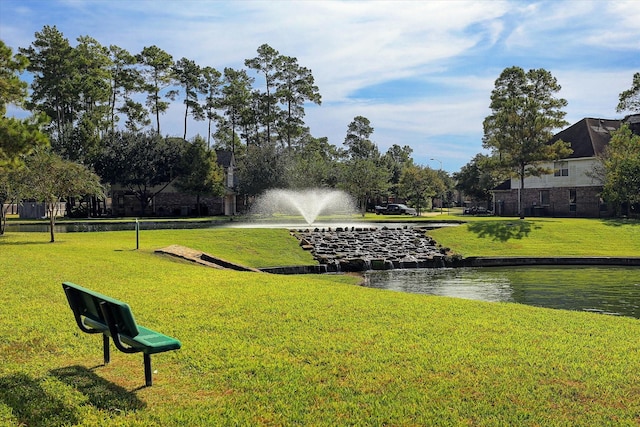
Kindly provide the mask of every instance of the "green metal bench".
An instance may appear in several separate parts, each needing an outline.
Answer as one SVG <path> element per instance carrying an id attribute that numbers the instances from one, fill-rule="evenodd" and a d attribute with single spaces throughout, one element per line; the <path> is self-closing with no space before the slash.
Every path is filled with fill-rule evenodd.
<path id="1" fill-rule="evenodd" d="M 103 345 L 104 365 L 108 364 L 110 360 L 110 353 L 109 338 L 112 338 L 117 349 L 125 353 L 133 353 L 142 352 L 144 356 L 145 386 L 152 386 L 151 355 L 181 348 L 181 341 L 136 324 L 133 314 L 128 304 L 85 288 L 70 282 L 64 282 L 62 286 L 78 326 L 83 332 L 94 334 L 99 333 L 103 335 Z"/>

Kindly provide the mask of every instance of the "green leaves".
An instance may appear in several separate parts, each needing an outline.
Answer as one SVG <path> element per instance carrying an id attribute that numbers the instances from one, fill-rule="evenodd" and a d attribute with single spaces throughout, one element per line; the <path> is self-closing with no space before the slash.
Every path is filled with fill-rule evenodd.
<path id="1" fill-rule="evenodd" d="M 27 83 L 21 80 L 18 74 L 26 68 L 28 62 L 26 58 L 18 55 L 14 56 L 10 47 L 6 46 L 4 42 L 0 40 L 0 114 L 4 115 L 6 111 L 6 104 L 22 105 L 23 101 L 27 96 Z"/>
<path id="2" fill-rule="evenodd" d="M 627 110 L 639 112 L 640 110 L 640 72 L 634 74 L 631 88 L 619 94 L 619 103 L 617 107 L 617 111 L 620 112 Z"/>
<path id="3" fill-rule="evenodd" d="M 82 165 L 62 158 L 48 149 L 39 149 L 31 156 L 26 159 L 26 167 L 20 174 L 25 191 L 24 198 L 32 198 L 45 204 L 50 223 L 51 242 L 54 241 L 54 226 L 56 216 L 60 214 L 58 210 L 58 203 L 68 200 L 73 197 L 93 196 L 104 197 L 104 190 L 97 175 Z"/>
<path id="4" fill-rule="evenodd" d="M 169 103 L 161 100 L 160 91 L 169 86 L 172 81 L 173 74 L 172 73 L 173 60 L 172 56 L 157 46 L 153 45 L 145 48 L 136 57 L 138 61 L 143 67 L 142 74 L 144 78 L 144 89 L 149 92 L 146 102 L 152 113 L 156 115 L 156 132 L 160 135 L 160 114 L 165 112 L 168 109 Z"/>
<path id="5" fill-rule="evenodd" d="M 624 123 L 620 128 L 612 133 L 611 139 L 605 153 L 603 162 L 605 171 L 603 194 L 604 199 L 614 204 L 619 208 L 625 203 L 628 212 L 633 205 L 640 203 L 640 136 L 633 134 L 628 125 Z"/>

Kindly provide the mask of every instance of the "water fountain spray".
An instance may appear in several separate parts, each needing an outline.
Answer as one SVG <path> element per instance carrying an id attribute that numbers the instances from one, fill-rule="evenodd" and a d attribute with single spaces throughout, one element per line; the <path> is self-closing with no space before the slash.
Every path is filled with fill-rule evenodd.
<path id="1" fill-rule="evenodd" d="M 353 200 L 348 194 L 343 191 L 332 189 L 317 189 L 297 190 L 276 189 L 269 190 L 257 199 L 251 209 L 251 214 L 262 215 L 284 214 L 287 215 L 301 215 L 307 224 L 312 225 L 321 214 L 327 215 L 336 214 L 351 215 L 356 212 L 355 206 Z"/>

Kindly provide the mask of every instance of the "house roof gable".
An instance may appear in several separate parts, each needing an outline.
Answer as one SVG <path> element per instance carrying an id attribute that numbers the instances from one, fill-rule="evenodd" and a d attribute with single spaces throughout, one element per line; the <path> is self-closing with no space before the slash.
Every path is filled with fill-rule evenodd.
<path id="1" fill-rule="evenodd" d="M 226 168 L 233 166 L 234 162 L 234 157 L 232 151 L 226 150 L 216 150 L 217 163 L 222 166 Z"/>
<path id="2" fill-rule="evenodd" d="M 568 158 L 575 158 L 594 157 L 602 153 L 611 138 L 611 132 L 619 128 L 621 123 L 621 120 L 616 120 L 592 118 L 584 118 L 571 126 L 555 135 L 550 142 L 552 143 L 560 139 L 569 143 L 573 152 Z"/>

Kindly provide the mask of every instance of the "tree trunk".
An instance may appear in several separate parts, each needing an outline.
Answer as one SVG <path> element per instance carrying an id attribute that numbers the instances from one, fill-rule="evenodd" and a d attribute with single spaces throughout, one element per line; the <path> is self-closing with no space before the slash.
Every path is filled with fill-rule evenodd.
<path id="1" fill-rule="evenodd" d="M 189 110 L 188 104 L 185 109 L 184 124 L 184 134 L 183 139 L 186 140 L 187 132 L 188 111 L 188 108 Z"/>
<path id="2" fill-rule="evenodd" d="M 518 194 L 518 206 L 520 218 L 521 220 L 525 218 L 524 211 L 522 204 L 522 195 L 524 187 L 524 167 L 521 168 L 520 179 L 520 188 Z"/>
<path id="3" fill-rule="evenodd" d="M 53 203 L 48 205 L 48 208 L 45 209 L 45 211 L 48 211 L 49 215 L 50 240 L 51 243 L 55 242 L 55 234 L 54 230 L 55 224 L 55 203 L 54 205 Z M 45 202 L 45 206 L 47 206 L 47 202 L 46 204 Z"/>
<path id="4" fill-rule="evenodd" d="M 6 226 L 6 213 L 3 202 L 0 205 L 0 236 L 4 235 Z"/>

